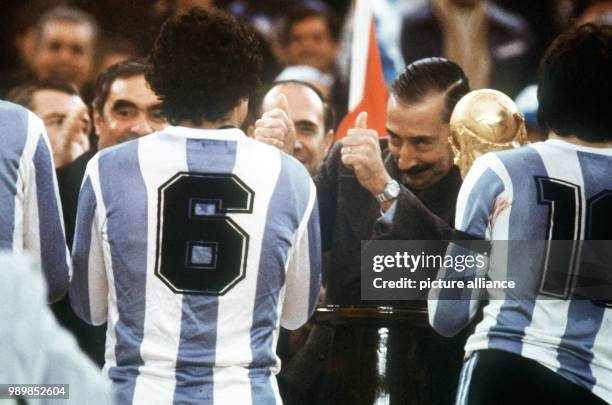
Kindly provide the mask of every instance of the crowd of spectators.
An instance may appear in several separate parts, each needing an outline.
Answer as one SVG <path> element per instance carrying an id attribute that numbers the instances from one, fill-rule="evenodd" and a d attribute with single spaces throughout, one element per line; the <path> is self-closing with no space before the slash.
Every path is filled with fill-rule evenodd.
<path id="1" fill-rule="evenodd" d="M 170 0 L 120 2 L 116 1 L 100 3 L 87 1 L 34 0 L 26 3 L 8 2 L 3 5 L 4 32 L 0 46 L 5 57 L 0 65 L 0 95 L 5 97 L 14 86 L 50 78 L 66 80 L 76 85 L 85 103 L 91 103 L 95 79 L 105 68 L 119 61 L 148 55 L 155 37 L 166 17 L 184 12 L 194 6 L 213 7 L 228 11 L 254 27 L 260 36 L 264 58 L 263 82 L 268 85 L 280 75 L 281 80 L 307 78 L 308 82 L 318 87 L 329 100 L 339 119 L 346 113 L 347 89 L 352 10 L 350 1 L 335 2 L 319 0 L 288 1 Z M 535 82 L 538 62 L 546 47 L 556 35 L 574 24 L 590 21 L 610 19 L 610 2 L 599 0 L 575 0 L 532 2 L 520 2 L 481 0 L 421 0 L 404 4 L 400 2 L 382 2 L 375 7 L 379 44 L 388 85 L 404 65 L 423 57 L 443 56 L 459 63 L 466 72 L 473 88 L 491 87 L 504 92 L 514 99 L 525 86 Z"/>

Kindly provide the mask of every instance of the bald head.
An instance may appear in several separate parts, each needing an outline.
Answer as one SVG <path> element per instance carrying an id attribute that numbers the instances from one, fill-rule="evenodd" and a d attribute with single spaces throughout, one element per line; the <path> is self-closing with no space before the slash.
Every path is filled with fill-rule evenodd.
<path id="1" fill-rule="evenodd" d="M 328 130 L 326 121 L 327 107 L 319 94 L 306 84 L 295 82 L 284 82 L 276 85 L 269 90 L 263 98 L 261 110 L 262 114 L 275 108 L 277 100 L 279 94 L 284 94 L 288 102 L 288 115 L 295 125 L 296 133 L 296 142 L 294 152 L 294 156 L 307 168 L 311 175 L 315 174 L 318 167 L 327 153 L 333 138 L 333 131 Z"/>

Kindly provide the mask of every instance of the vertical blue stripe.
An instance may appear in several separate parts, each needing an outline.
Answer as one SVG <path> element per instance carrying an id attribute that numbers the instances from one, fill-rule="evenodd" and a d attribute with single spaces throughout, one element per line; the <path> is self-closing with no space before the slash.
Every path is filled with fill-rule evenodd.
<path id="1" fill-rule="evenodd" d="M 285 265 L 294 235 L 302 219 L 307 207 L 310 187 L 309 178 L 301 164 L 284 153 L 280 153 L 281 161 L 280 173 L 268 206 L 268 210 L 262 243 L 251 331 L 251 341 L 252 361 L 249 368 L 253 404 L 259 405 L 274 404 L 276 399 L 268 378 L 269 372 L 262 372 L 276 363 L 275 349 L 273 343 L 273 332 L 276 328 L 280 291 L 285 281 Z"/>
<path id="2" fill-rule="evenodd" d="M 557 359 L 560 364 L 558 373 L 568 379 L 582 386 L 586 386 L 589 390 L 595 385 L 596 380 L 592 373 L 590 366 L 593 356 L 592 348 L 603 319 L 605 308 L 593 305 L 592 301 L 584 300 L 571 300 L 567 316 L 568 317 L 566 329 L 559 345 Z"/>
<path id="3" fill-rule="evenodd" d="M 308 312 L 310 316 L 314 310 L 319 295 L 321 284 L 321 277 L 322 259 L 321 254 L 322 250 L 321 246 L 320 227 L 320 223 L 318 207 L 318 203 L 315 199 L 313 208 L 309 219 L 308 226 L 310 270 L 309 300 Z"/>
<path id="4" fill-rule="evenodd" d="M 465 203 L 465 210 L 460 221 L 460 229 L 472 235 L 484 238 L 493 208 L 492 203 L 498 195 L 504 191 L 504 184 L 497 174 L 491 169 L 487 168 L 476 181 L 473 185 Z M 432 327 L 441 334 L 448 337 L 453 336 L 470 322 L 470 299 L 471 289 L 444 289 L 440 290 L 437 300 L 436 312 L 434 314 Z M 474 280 L 477 268 L 473 267 L 462 272 L 458 272 L 451 268 L 441 269 L 439 274 L 446 280 L 461 280 L 465 282 Z M 452 256 L 471 255 L 473 252 L 466 248 L 450 243 L 445 254 Z"/>
<path id="5" fill-rule="evenodd" d="M 28 133 L 28 121 L 27 110 L 19 106 L 4 101 L 0 101 L 0 213 L 0 250 L 12 250 L 13 246 L 13 238 L 15 223 L 15 206 L 16 184 L 21 157 L 24 149 Z"/>
<path id="6" fill-rule="evenodd" d="M 496 173 L 488 167 L 476 182 L 472 188 L 465 205 L 465 210 L 461 225 L 462 230 L 472 235 L 484 238 L 487 228 L 489 218 L 494 207 L 489 205 L 494 201 L 497 196 L 502 193 L 504 189 L 504 185 L 502 181 Z"/>
<path id="7" fill-rule="evenodd" d="M 436 310 L 433 317 L 433 321 L 432 325 L 437 332 L 444 336 L 449 337 L 456 335 L 462 329 L 470 323 L 470 309 L 472 289 L 467 287 L 463 289 L 449 288 L 439 289 Z M 468 266 L 461 272 L 457 271 L 452 267 L 443 267 L 439 270 L 438 277 L 444 280 L 453 281 L 462 281 L 466 283 L 474 280 L 477 274 L 477 265 L 472 266 Z M 450 242 L 447 248 L 446 255 L 455 257 L 462 256 L 469 256 L 475 253 L 467 248 Z"/>
<path id="8" fill-rule="evenodd" d="M 73 247 L 73 261 L 74 269 L 73 278 L 70 285 L 70 299 L 73 309 L 78 316 L 89 323 L 91 323 L 91 315 L 89 297 L 89 258 L 92 234 L 91 234 L 96 206 L 96 200 L 90 178 L 88 176 L 83 184 L 79 195 L 77 216 L 76 219 L 76 228 Z"/>
<path id="9" fill-rule="evenodd" d="M 215 356 L 217 336 L 218 304 L 218 296 L 188 295 L 183 295 L 180 338 L 176 366 L 176 383 L 173 402 L 177 404 L 192 403 L 201 403 L 212 404 L 214 396 L 213 385 L 213 369 L 215 362 Z M 186 139 L 187 164 L 189 172 L 204 173 L 232 173 L 235 163 L 237 145 L 235 141 L 226 141 L 203 139 Z"/>
<path id="10" fill-rule="evenodd" d="M 459 385 L 456 398 L 456 405 L 461 405 L 465 404 L 468 398 L 472 376 L 479 359 L 480 354 L 478 351 L 472 353 L 469 358 L 464 364 L 461 372 Z"/>
<path id="11" fill-rule="evenodd" d="M 606 189 L 610 189 L 612 186 L 612 176 L 610 176 L 610 171 L 612 167 L 612 157 L 608 155 L 604 155 L 579 151 L 578 150 L 577 156 L 582 172 L 584 184 L 585 197 L 587 199 Z"/>
<path id="12" fill-rule="evenodd" d="M 547 176 L 547 172 L 542 159 L 538 152 L 533 147 L 524 147 L 519 149 L 501 152 L 497 154 L 508 171 L 513 188 L 513 195 L 512 206 L 509 221 L 508 240 L 543 240 L 547 239 L 545 223 L 548 217 L 548 206 L 537 204 L 537 192 L 535 175 Z M 489 338 L 489 348 L 504 350 L 519 354 L 522 352 L 522 340 L 527 326 L 531 323 L 535 303 L 533 299 L 507 299 L 501 307 L 496 320 L 496 325 L 492 326 L 488 334 Z M 541 275 L 541 271 L 529 271 L 541 268 L 542 259 L 541 244 L 533 244 L 532 251 L 524 251 L 528 244 L 522 243 L 508 243 L 508 257 L 507 280 L 521 280 L 521 288 L 525 291 L 539 291 L 539 279 Z M 526 170 L 530 175 L 526 176 Z"/>
<path id="13" fill-rule="evenodd" d="M 466 383 L 468 373 L 472 363 L 476 360 L 476 356 L 478 352 L 473 352 L 468 359 L 464 361 L 460 374 L 455 403 L 458 405 L 461 403 L 461 399 L 463 396 L 463 392 L 467 390 Z"/>
<path id="14" fill-rule="evenodd" d="M 598 194 L 606 190 L 612 190 L 612 157 L 607 155 L 603 155 L 578 151 L 577 156 L 582 172 L 584 186 L 583 190 L 586 201 Z M 608 218 L 592 218 L 588 214 L 587 221 L 592 222 L 585 224 L 587 230 L 591 228 L 594 222 L 604 221 Z M 611 233 L 607 233 L 605 238 L 596 234 L 597 239 L 612 239 L 607 236 Z M 585 239 L 590 237 L 587 234 Z"/>
<path id="15" fill-rule="evenodd" d="M 143 340 L 145 311 L 147 256 L 148 203 L 145 183 L 141 171 L 138 158 L 139 139 L 106 150 L 100 154 L 99 167 L 101 191 L 106 210 L 108 242 L 110 246 L 111 261 L 117 299 L 118 319 L 115 329 L 116 340 L 115 351 L 117 366 L 109 369 L 109 375 L 113 382 L 117 403 L 126 404 L 132 403 L 135 385 L 138 374 L 138 368 L 144 363 L 140 354 L 140 346 Z"/>
<path id="16" fill-rule="evenodd" d="M 60 216 L 61 209 L 58 203 L 58 196 L 55 191 L 54 167 L 49 149 L 44 137 L 40 133 L 33 160 L 36 176 L 36 187 L 38 210 L 40 247 L 42 268 L 47 282 L 51 303 L 63 297 L 68 288 L 69 282 L 69 273 L 67 249 L 64 233 Z"/>
<path id="17" fill-rule="evenodd" d="M 504 191 L 504 183 L 492 169 L 487 168 L 476 181 L 473 185 L 465 203 L 465 210 L 460 221 L 460 229 L 472 235 L 484 238 L 493 208 L 492 202 Z M 470 299 L 471 289 L 444 289 L 440 290 L 437 300 L 436 311 L 433 318 L 433 328 L 446 337 L 453 336 L 470 322 Z M 476 267 L 471 267 L 462 272 L 458 272 L 453 269 L 441 269 L 439 274 L 443 274 L 445 280 L 460 280 L 467 282 L 476 279 Z M 474 254 L 469 249 L 450 243 L 447 249 L 446 255 L 457 256 Z"/>

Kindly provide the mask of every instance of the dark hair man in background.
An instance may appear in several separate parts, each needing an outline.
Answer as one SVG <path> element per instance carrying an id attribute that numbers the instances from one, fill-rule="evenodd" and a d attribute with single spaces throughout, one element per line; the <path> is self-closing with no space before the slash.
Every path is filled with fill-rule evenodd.
<path id="1" fill-rule="evenodd" d="M 334 73 L 337 50 L 337 34 L 328 15 L 324 13 L 308 8 L 296 8 L 286 18 L 280 34 L 280 42 L 284 49 L 284 57 L 287 65 L 308 65 L 316 68 L 325 73 Z"/>
<path id="2" fill-rule="evenodd" d="M 167 122 L 161 111 L 161 102 L 146 82 L 144 77 L 147 68 L 145 60 L 140 59 L 121 62 L 110 67 L 98 77 L 95 88 L 95 97 L 92 104 L 96 134 L 98 141 L 98 150 L 123 142 L 140 137 L 165 128 Z M 76 216 L 76 212 L 79 192 L 87 163 L 97 151 L 93 149 L 77 159 L 72 163 L 58 169 L 58 179 L 64 212 L 64 217 L 68 242 L 71 247 Z"/>
<path id="3" fill-rule="evenodd" d="M 50 10 L 41 16 L 38 22 L 35 46 L 35 52 L 32 59 L 32 69 L 37 79 L 58 78 L 75 83 L 87 100 L 89 95 L 87 85 L 92 83 L 95 70 L 94 66 L 99 29 L 96 21 L 93 16 L 79 9 L 65 6 L 59 6 Z"/>
<path id="4" fill-rule="evenodd" d="M 80 195 L 73 255 L 75 270 L 69 296 L 76 313 L 87 322 L 98 324 L 108 321 L 108 341 L 104 372 L 112 379 L 118 403 L 232 403 L 275 404 L 280 402 L 275 375 L 279 367 L 275 349 L 279 325 L 294 329 L 305 323 L 313 311 L 320 288 L 320 244 L 315 186 L 303 166 L 285 154 L 251 139 L 238 129 L 246 117 L 249 96 L 255 91 L 261 70 L 261 56 L 253 31 L 226 14 L 195 9 L 165 22 L 151 55 L 147 80 L 162 102 L 163 112 L 175 126 L 122 144 L 91 158 Z"/>
<path id="5" fill-rule="evenodd" d="M 161 101 L 152 90 L 144 78 L 147 68 L 145 59 L 137 59 L 118 63 L 112 66 L 100 75 L 96 83 L 95 96 L 93 103 L 94 121 L 98 138 L 98 148 L 103 149 L 110 146 L 134 139 L 165 128 L 167 122 L 163 114 Z"/>

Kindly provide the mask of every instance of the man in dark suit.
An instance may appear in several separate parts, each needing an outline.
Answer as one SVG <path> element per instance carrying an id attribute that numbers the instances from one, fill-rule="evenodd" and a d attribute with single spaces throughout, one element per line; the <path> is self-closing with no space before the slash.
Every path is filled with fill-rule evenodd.
<path id="1" fill-rule="evenodd" d="M 339 305 L 362 305 L 360 283 L 360 249 L 362 240 L 379 239 L 440 240 L 453 238 L 455 204 L 461 183 L 460 171 L 453 163 L 453 154 L 448 140 L 450 116 L 456 103 L 470 90 L 467 77 L 458 65 L 443 58 L 427 58 L 408 65 L 393 84 L 387 107 L 387 125 L 388 139 L 379 139 L 376 132 L 367 128 L 367 116 L 362 113 L 348 135 L 335 145 L 319 169 L 315 178 L 320 209 L 322 242 L 329 260 L 326 264 L 327 288 L 326 303 Z M 421 328 L 406 338 L 406 346 L 419 353 L 411 367 L 422 368 L 427 387 L 415 386 L 409 390 L 426 390 L 430 403 L 443 404 L 452 402 L 463 353 L 464 335 L 449 341 L 431 331 L 425 320 Z M 304 346 L 284 368 L 283 377 L 290 388 L 287 403 L 329 403 L 326 394 L 330 368 L 327 361 L 333 354 L 333 333 L 329 328 L 314 326 Z M 255 138 L 273 145 L 279 138 L 281 123 L 268 133 L 261 129 Z M 356 355 L 369 349 L 356 347 L 347 351 Z M 354 342 L 363 342 L 366 336 L 356 337 Z M 339 373 L 337 361 L 333 373 Z M 354 385 L 361 384 L 345 376 Z"/>
<path id="2" fill-rule="evenodd" d="M 98 150 L 152 133 L 165 127 L 167 123 L 161 112 L 161 102 L 145 81 L 144 75 L 147 69 L 145 60 L 141 59 L 120 62 L 110 67 L 98 77 L 95 88 L 95 97 L 92 104 L 93 108 L 94 122 L 98 139 Z M 76 217 L 76 211 L 79 192 L 87 163 L 97 150 L 90 150 L 71 163 L 57 169 L 58 180 L 63 209 L 68 243 L 71 247 Z"/>
<path id="3" fill-rule="evenodd" d="M 387 130 L 390 138 L 380 138 L 374 130 L 367 129 L 367 116 L 363 112 L 358 118 L 355 126 L 342 141 L 333 146 L 327 158 L 319 168 L 315 178 L 320 209 L 323 247 L 331 257 L 328 269 L 328 302 L 335 304 L 360 304 L 360 241 L 371 239 L 441 240 L 453 237 L 455 202 L 461 183 L 461 176 L 453 161 L 453 154 L 449 141 L 449 120 L 455 105 L 470 89 L 468 79 L 459 65 L 443 58 L 427 58 L 410 64 L 393 83 L 387 107 Z M 256 139 L 292 153 L 293 137 L 288 128 L 286 114 L 278 108 L 255 123 L 253 134 Z"/>
<path id="4" fill-rule="evenodd" d="M 470 90 L 468 81 L 459 65 L 442 58 L 428 58 L 409 65 L 393 83 L 387 107 L 387 125 L 388 139 L 379 140 L 377 132 L 367 128 L 367 118 L 364 112 L 358 117 L 355 128 L 348 131 L 347 137 L 335 145 L 316 176 L 321 217 L 323 249 L 330 252 L 327 291 L 328 302 L 335 304 L 360 304 L 360 240 L 377 239 L 437 240 L 449 237 L 454 219 L 455 203 L 461 183 L 460 173 L 453 163 L 453 154 L 448 141 L 450 115 L 457 101 Z"/>

